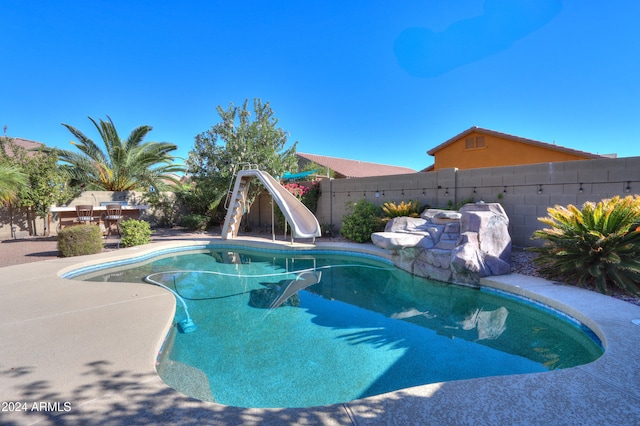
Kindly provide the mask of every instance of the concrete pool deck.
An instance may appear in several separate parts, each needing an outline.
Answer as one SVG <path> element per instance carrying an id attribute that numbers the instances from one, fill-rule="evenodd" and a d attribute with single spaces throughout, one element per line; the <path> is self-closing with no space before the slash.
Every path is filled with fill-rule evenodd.
<path id="1" fill-rule="evenodd" d="M 483 284 L 531 297 L 567 312 L 591 327 L 607 347 L 604 355 L 592 363 L 569 369 L 534 374 L 492 377 L 426 385 L 336 405 L 301 409 L 245 409 L 198 401 L 183 395 L 165 385 L 155 372 L 155 360 L 163 340 L 172 324 L 175 302 L 173 296 L 161 288 L 143 284 L 85 282 L 60 278 L 59 273 L 81 266 L 140 255 L 151 251 L 191 244 L 199 245 L 220 240 L 210 236 L 185 235 L 155 242 L 149 245 L 72 258 L 58 258 L 0 268 L 0 425 L 36 424 L 207 424 L 280 425 L 284 424 L 363 425 L 395 424 L 400 425 L 507 425 L 640 425 L 640 367 L 638 360 L 640 327 L 631 321 L 640 318 L 640 306 L 574 287 L 558 285 L 538 278 L 512 274 L 485 280 Z M 319 242 L 318 246 L 349 250 L 355 247 L 377 252 L 374 246 Z M 251 244 L 258 240 L 242 238 L 238 243 Z"/>

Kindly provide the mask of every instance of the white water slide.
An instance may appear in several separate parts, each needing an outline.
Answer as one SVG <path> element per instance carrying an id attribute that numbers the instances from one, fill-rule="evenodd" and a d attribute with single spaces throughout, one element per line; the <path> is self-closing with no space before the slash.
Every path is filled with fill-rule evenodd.
<path id="1" fill-rule="evenodd" d="M 222 231 L 222 239 L 231 239 L 237 237 L 241 218 L 244 213 L 247 193 L 250 181 L 254 178 L 258 178 L 272 196 L 273 200 L 277 203 L 287 222 L 292 227 L 292 238 L 315 238 L 321 236 L 321 228 L 314 214 L 300 201 L 267 172 L 254 169 L 238 171 Z"/>

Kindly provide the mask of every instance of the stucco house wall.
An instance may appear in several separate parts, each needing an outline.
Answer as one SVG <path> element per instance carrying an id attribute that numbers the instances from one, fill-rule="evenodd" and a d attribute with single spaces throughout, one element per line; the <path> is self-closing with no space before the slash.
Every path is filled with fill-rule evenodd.
<path id="1" fill-rule="evenodd" d="M 434 171 L 449 168 L 468 169 L 554 162 L 585 160 L 603 158 L 603 156 L 575 150 L 555 145 L 523 138 L 489 130 L 473 127 L 428 151 L 428 154 L 434 156 Z"/>

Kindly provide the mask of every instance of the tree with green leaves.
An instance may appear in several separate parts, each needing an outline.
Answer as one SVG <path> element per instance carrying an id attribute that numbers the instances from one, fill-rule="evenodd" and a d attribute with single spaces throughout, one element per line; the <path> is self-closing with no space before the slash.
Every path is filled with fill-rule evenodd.
<path id="1" fill-rule="evenodd" d="M 253 116 L 248 107 L 247 99 L 240 108 L 231 102 L 227 110 L 220 106 L 216 107 L 221 121 L 206 131 L 196 136 L 194 148 L 189 154 L 187 170 L 195 185 L 192 195 L 199 191 L 207 198 L 206 212 L 196 211 L 198 213 L 211 215 L 221 200 L 226 194 L 234 175 L 244 162 L 254 165 L 274 176 L 282 176 L 285 171 L 297 170 L 297 162 L 295 152 L 297 142 L 286 149 L 288 133 L 278 126 L 278 122 L 268 102 L 264 103 L 259 99 L 253 99 Z M 248 195 L 247 206 L 251 205 L 258 193 L 262 190 L 261 186 L 253 185 Z"/>
<path id="2" fill-rule="evenodd" d="M 5 136 L 0 138 L 0 168 L 10 169 L 14 180 L 19 178 L 13 197 L 12 205 L 25 208 L 27 213 L 27 220 L 31 235 L 35 234 L 35 222 L 36 216 L 47 220 L 51 205 L 61 204 L 73 198 L 75 194 L 67 184 L 66 175 L 62 172 L 58 163 L 57 151 L 48 149 L 43 147 L 37 150 L 28 150 L 16 144 L 12 139 Z"/>
<path id="3" fill-rule="evenodd" d="M 183 171 L 181 166 L 173 163 L 174 158 L 170 153 L 178 148 L 175 144 L 164 142 L 142 142 L 153 127 L 145 125 L 135 128 L 126 140 L 121 140 L 112 119 L 108 115 L 106 121 L 101 119 L 97 122 L 93 118 L 89 117 L 102 139 L 104 150 L 78 129 L 68 124 L 62 124 L 77 138 L 77 142 L 71 142 L 80 152 L 65 150 L 59 151 L 59 158 L 70 178 L 72 185 L 81 185 L 86 190 L 124 191 L 131 190 L 166 189 L 169 184 L 177 182 L 175 173 Z"/>

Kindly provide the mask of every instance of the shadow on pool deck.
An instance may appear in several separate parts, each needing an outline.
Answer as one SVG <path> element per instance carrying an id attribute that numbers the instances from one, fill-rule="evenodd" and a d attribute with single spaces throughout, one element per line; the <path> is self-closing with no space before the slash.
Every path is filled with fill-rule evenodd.
<path id="1" fill-rule="evenodd" d="M 518 275 L 494 277 L 483 284 L 536 298 L 579 317 L 601 335 L 607 349 L 601 358 L 587 365 L 544 373 L 484 378 L 426 385 L 341 404 L 303 409 L 257 409 L 230 407 L 194 400 L 167 387 L 156 374 L 153 361 L 172 320 L 176 302 L 171 295 L 156 286 L 121 283 L 89 283 L 59 278 L 58 272 L 88 261 L 100 261 L 217 238 L 211 235 L 176 233 L 156 236 L 156 243 L 141 248 L 121 249 L 81 258 L 59 258 L 51 255 L 51 241 L 27 241 L 24 246 L 33 248 L 31 255 L 23 249 L 22 259 L 49 258 L 44 262 L 1 268 L 0 327 L 0 402 L 25 402 L 28 411 L 0 412 L 0 424 L 19 425 L 36 423 L 69 425 L 76 424 L 217 424 L 278 425 L 287 424 L 332 425 L 427 424 L 468 425 L 500 424 L 521 425 L 542 424 L 565 425 L 640 425 L 640 368 L 637 361 L 637 350 L 640 345 L 640 328 L 630 321 L 640 317 L 640 307 L 578 288 L 558 285 L 537 278 Z M 0 243 L 0 255 L 16 254 L 22 241 Z M 347 248 L 347 244 L 331 243 L 333 249 Z M 290 362 L 293 369 L 298 360 L 273 360 L 277 362 Z"/>

